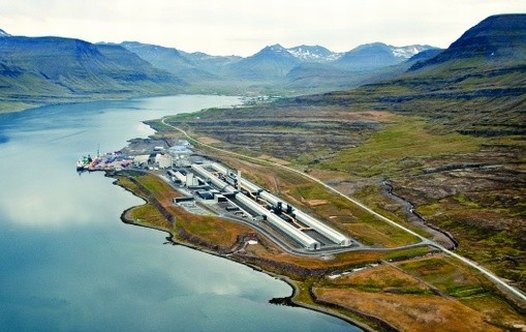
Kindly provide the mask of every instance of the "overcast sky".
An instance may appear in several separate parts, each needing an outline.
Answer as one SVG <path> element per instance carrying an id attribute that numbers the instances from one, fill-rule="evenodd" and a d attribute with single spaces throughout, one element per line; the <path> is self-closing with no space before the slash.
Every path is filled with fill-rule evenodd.
<path id="1" fill-rule="evenodd" d="M 80 38 L 92 42 L 104 41 L 113 42 L 132 40 L 172 47 L 188 51 L 200 51 L 220 55 L 234 54 L 246 56 L 254 53 L 266 45 L 280 43 L 287 48 L 301 44 L 322 45 L 334 51 L 347 51 L 360 44 L 379 41 L 398 46 L 413 44 L 428 44 L 446 48 L 466 30 L 488 16 L 500 13 L 526 13 L 526 1 L 522 0 L 301 0 L 76 0 L 0 0 L 0 28 L 14 35 L 40 36 L 49 35 Z"/>

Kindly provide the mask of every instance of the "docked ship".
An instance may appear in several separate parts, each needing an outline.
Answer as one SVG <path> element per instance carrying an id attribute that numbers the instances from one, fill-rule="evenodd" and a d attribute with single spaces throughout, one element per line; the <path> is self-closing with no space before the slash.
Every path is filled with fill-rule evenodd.
<path id="1" fill-rule="evenodd" d="M 90 155 L 83 157 L 76 162 L 76 167 L 77 171 L 79 171 L 86 170 L 87 168 L 93 160 L 92 159 Z"/>

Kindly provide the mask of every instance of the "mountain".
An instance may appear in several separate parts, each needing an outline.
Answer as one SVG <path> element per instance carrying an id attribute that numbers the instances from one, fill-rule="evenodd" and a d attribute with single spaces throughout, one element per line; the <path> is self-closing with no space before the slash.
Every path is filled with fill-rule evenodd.
<path id="1" fill-rule="evenodd" d="M 340 53 L 336 53 L 331 51 L 324 47 L 318 45 L 314 46 L 304 45 L 294 47 L 286 49 L 288 52 L 298 59 L 304 62 L 317 62 L 321 63 L 330 62 L 338 59 L 341 55 Z"/>
<path id="2" fill-rule="evenodd" d="M 369 107 L 377 109 L 387 109 L 404 113 L 427 117 L 436 125 L 440 125 L 441 130 L 453 131 L 480 136 L 525 135 L 526 115 L 523 110 L 523 106 L 526 101 L 526 14 L 490 16 L 467 31 L 446 49 L 441 51 L 429 50 L 413 57 L 406 65 L 411 64 L 408 70 L 392 77 L 349 91 L 306 97 L 303 102 L 308 103 L 319 102 L 325 104 L 335 103 L 349 105 L 365 104 Z"/>
<path id="3" fill-rule="evenodd" d="M 516 60 L 523 61 L 526 49 L 526 22 L 524 14 L 509 14 L 503 15 L 490 16 L 464 33 L 460 38 L 450 45 L 448 49 L 432 58 L 414 65 L 411 69 L 415 70 L 426 66 L 439 64 L 454 60 L 467 59 L 483 59 L 494 63 L 498 66 L 497 61 L 508 60 Z"/>
<path id="4" fill-rule="evenodd" d="M 50 99 L 65 98 L 72 99 L 98 96 L 103 97 L 112 97 L 118 95 L 143 95 L 164 93 L 172 93 L 180 90 L 184 86 L 184 82 L 171 74 L 156 68 L 136 55 L 117 45 L 97 45 L 76 39 L 53 37 L 31 37 L 11 36 L 0 38 L 0 62 L 1 66 L 0 77 L 0 95 L 6 100 L 34 100 L 38 101 Z"/>
<path id="5" fill-rule="evenodd" d="M 4 31 L 4 30 L 0 29 L 0 37 L 7 37 L 12 36 Z"/>
<path id="6" fill-rule="evenodd" d="M 119 45 L 136 54 L 143 59 L 147 61 L 157 68 L 162 69 L 174 74 L 188 82 L 198 84 L 211 80 L 221 80 L 220 74 L 226 66 L 241 59 L 241 57 L 235 56 L 214 56 L 199 52 L 190 53 L 179 50 L 175 48 L 169 48 L 156 45 L 147 44 L 136 42 L 124 42 Z"/>
<path id="7" fill-rule="evenodd" d="M 135 42 L 126 41 L 119 44 L 119 45 L 132 52 L 156 67 L 167 71 L 176 74 L 180 71 L 185 69 L 194 68 L 193 64 L 189 61 L 175 48 L 168 48 L 156 45 L 146 44 Z"/>
<path id="8" fill-rule="evenodd" d="M 231 64 L 228 69 L 228 74 L 239 78 L 259 81 L 262 80 L 272 80 L 284 78 L 289 71 L 295 66 L 302 62 L 294 56 L 285 48 L 279 44 L 275 44 L 264 48 L 256 54 Z"/>
<path id="9" fill-rule="evenodd" d="M 370 70 L 399 64 L 409 59 L 418 53 L 427 50 L 434 48 L 427 45 L 414 45 L 401 47 L 397 47 L 381 43 L 372 43 L 358 46 L 352 50 L 343 54 L 335 63 L 339 66 L 347 70 L 356 71 Z"/>
<path id="10" fill-rule="evenodd" d="M 150 63 L 157 68 L 167 71 L 189 82 L 202 80 L 205 79 L 217 79 L 217 76 L 213 74 L 214 70 L 209 71 L 211 68 L 204 68 L 205 66 L 201 63 L 195 63 L 194 61 L 197 57 L 192 56 L 191 54 L 180 51 L 174 48 L 169 48 L 156 45 L 146 44 L 135 42 L 124 42 L 119 45 L 136 54 L 143 59 Z"/>
<path id="11" fill-rule="evenodd" d="M 205 53 L 201 52 L 197 52 L 189 53 L 182 51 L 179 52 L 195 66 L 195 67 L 210 73 L 217 73 L 223 70 L 225 67 L 242 59 L 242 57 L 233 55 L 227 56 L 217 56 L 209 55 Z"/>
<path id="12" fill-rule="evenodd" d="M 375 74 L 381 69 L 401 64 L 420 52 L 436 48 L 426 45 L 414 45 L 399 47 L 392 46 L 381 43 L 375 43 L 360 46 L 346 53 L 336 53 L 318 45 L 314 46 L 302 45 L 290 48 L 285 48 L 278 44 L 268 46 L 252 56 L 233 62 L 229 65 L 229 75 L 246 79 L 267 80 L 277 80 L 286 79 L 286 84 L 290 84 L 293 79 L 297 84 L 298 79 L 314 79 L 323 86 L 323 79 L 327 78 L 330 82 L 340 81 L 333 87 L 355 86 L 357 82 L 361 82 L 364 73 Z M 348 83 L 350 75 L 352 83 Z M 307 85 L 314 85 L 310 81 Z"/>

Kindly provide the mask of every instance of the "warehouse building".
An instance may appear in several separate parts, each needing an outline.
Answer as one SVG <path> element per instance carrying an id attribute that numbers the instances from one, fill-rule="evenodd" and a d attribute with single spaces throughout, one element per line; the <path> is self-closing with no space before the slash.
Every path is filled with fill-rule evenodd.
<path id="1" fill-rule="evenodd" d="M 264 220 L 274 228 L 285 234 L 303 247 L 309 250 L 316 250 L 321 248 L 322 244 L 319 240 L 315 239 L 304 231 L 311 230 L 322 236 L 317 237 L 323 238 L 339 246 L 349 246 L 353 243 L 349 238 L 315 218 L 294 207 L 289 203 L 277 197 L 255 184 L 241 177 L 241 174 L 230 170 L 218 163 L 213 163 L 205 165 L 192 164 L 191 168 L 194 172 L 210 183 L 216 188 L 220 190 L 225 196 L 231 196 L 253 215 L 254 220 Z M 263 207 L 260 202 L 267 202 Z"/>

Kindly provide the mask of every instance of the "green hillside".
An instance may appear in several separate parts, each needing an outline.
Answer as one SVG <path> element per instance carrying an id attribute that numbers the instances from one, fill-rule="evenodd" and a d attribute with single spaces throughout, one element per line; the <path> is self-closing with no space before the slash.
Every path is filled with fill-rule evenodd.
<path id="1" fill-rule="evenodd" d="M 127 96 L 174 93 L 181 90 L 185 83 L 171 74 L 155 68 L 150 64 L 122 47 L 114 45 L 95 45 L 81 40 L 52 37 L 41 37 L 37 38 L 8 36 L 0 38 L 0 97 L 4 102 L 2 106 L 4 110 L 26 104 L 37 104 L 62 101 L 72 101 L 95 98 L 107 98 Z"/>

